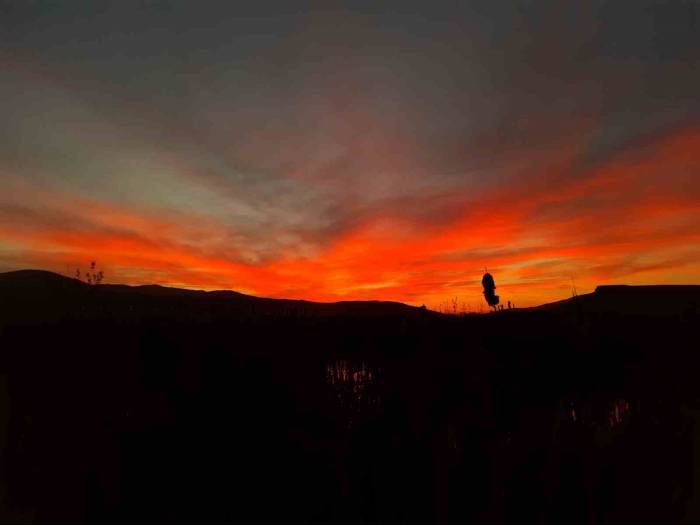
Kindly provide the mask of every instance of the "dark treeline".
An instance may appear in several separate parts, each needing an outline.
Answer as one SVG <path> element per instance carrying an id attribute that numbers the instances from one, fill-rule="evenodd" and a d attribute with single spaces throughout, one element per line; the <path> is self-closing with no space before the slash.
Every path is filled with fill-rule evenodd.
<path id="1" fill-rule="evenodd" d="M 62 282 L 60 290 L 42 285 L 42 293 L 4 294 L 0 327 L 0 516 L 1 523 L 418 523 L 696 523 L 700 517 L 700 400 L 697 313 L 652 318 L 576 311 L 573 315 L 539 311 L 513 311 L 461 317 L 443 316 L 415 309 L 370 311 L 371 306 L 342 309 L 332 315 L 293 303 L 266 309 L 257 304 L 232 306 L 231 296 L 217 308 L 200 297 L 190 300 L 165 292 L 151 293 L 77 287 Z"/>

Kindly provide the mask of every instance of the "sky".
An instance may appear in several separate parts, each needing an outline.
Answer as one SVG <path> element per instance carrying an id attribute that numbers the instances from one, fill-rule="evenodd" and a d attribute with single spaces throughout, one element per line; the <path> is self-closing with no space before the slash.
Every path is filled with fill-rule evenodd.
<path id="1" fill-rule="evenodd" d="M 529 306 L 592 291 L 599 284 L 700 283 L 700 2 L 694 0 L 449 2 L 252 2 L 245 8 L 237 2 L 0 0 L 0 272 L 35 267 L 70 275 L 96 261 L 109 283 L 150 283 L 204 289 L 232 289 L 257 295 L 327 301 L 364 299 L 395 300 L 436 308 L 457 296 L 462 309 L 483 310 L 480 282 L 485 267 L 494 275 L 502 301 Z"/>

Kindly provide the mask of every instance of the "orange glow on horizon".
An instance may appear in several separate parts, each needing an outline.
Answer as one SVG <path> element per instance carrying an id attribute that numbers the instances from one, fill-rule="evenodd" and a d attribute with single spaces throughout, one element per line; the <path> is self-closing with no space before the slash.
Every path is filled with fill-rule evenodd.
<path id="1" fill-rule="evenodd" d="M 697 197 L 700 186 L 700 129 L 685 129 L 625 156 L 619 156 L 581 176 L 558 173 L 543 175 L 516 187 L 495 189 L 475 199 L 465 197 L 464 214 L 436 224 L 425 224 L 392 212 L 376 213 L 324 243 L 316 254 L 303 256 L 291 252 L 253 263 L 218 239 L 226 239 L 222 227 L 209 217 L 192 214 L 124 209 L 106 203 L 54 194 L 19 185 L 15 191 L 24 201 L 76 220 L 48 224 L 24 215 L 24 210 L 3 209 L 0 219 L 0 255 L 5 254 L 3 270 L 40 267 L 72 275 L 76 268 L 96 259 L 106 275 L 105 282 L 137 284 L 150 283 L 204 289 L 230 289 L 262 296 L 296 298 L 320 301 L 355 300 L 395 300 L 434 308 L 455 296 L 470 310 L 478 310 L 482 303 L 480 279 L 485 266 L 494 274 L 502 301 L 512 300 L 517 306 L 528 306 L 569 297 L 573 279 L 580 294 L 591 291 L 598 283 L 689 283 L 700 282 L 700 208 Z"/>

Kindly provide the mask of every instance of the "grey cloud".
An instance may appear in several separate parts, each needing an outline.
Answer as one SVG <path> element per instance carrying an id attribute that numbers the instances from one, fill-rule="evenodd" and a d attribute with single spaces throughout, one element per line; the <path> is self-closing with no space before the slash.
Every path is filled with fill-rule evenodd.
<path id="1" fill-rule="evenodd" d="M 35 80 L 3 85 L 2 114 L 12 116 L 0 125 L 2 162 L 21 172 L 86 195 L 123 203 L 178 208 L 208 214 L 230 228 L 231 236 L 251 244 L 250 260 L 265 261 L 288 249 L 312 254 L 341 233 L 381 211 L 399 214 L 427 227 L 460 215 L 466 194 L 471 200 L 513 180 L 539 177 L 552 147 L 565 135 L 582 144 L 569 174 L 584 177 L 639 138 L 695 120 L 699 115 L 697 3 L 637 1 L 583 3 L 472 1 L 448 8 L 407 1 L 380 8 L 371 2 L 314 10 L 281 2 L 239 6 L 184 2 L 1 2 L 2 41 L 18 63 L 2 79 L 22 77 L 23 61 L 42 71 Z M 581 129 L 579 118 L 591 119 L 591 128 Z"/>

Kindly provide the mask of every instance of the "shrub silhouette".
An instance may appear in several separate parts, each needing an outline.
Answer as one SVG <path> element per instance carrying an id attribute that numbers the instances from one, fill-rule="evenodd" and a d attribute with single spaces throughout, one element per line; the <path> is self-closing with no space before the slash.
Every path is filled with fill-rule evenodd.
<path id="1" fill-rule="evenodd" d="M 482 279 L 483 293 L 488 305 L 495 308 L 499 303 L 499 296 L 495 295 L 495 291 L 496 287 L 493 277 L 490 273 L 486 272 Z"/>
<path id="2" fill-rule="evenodd" d="M 91 261 L 89 270 L 84 274 L 84 279 L 87 284 L 92 285 L 97 285 L 101 284 L 104 278 L 104 273 L 102 270 L 96 271 L 96 261 Z M 81 273 L 79 268 L 76 269 L 75 278 L 81 281 Z"/>

